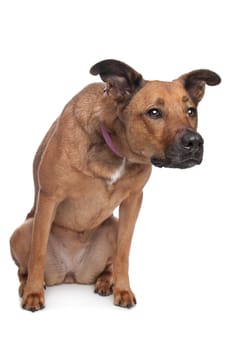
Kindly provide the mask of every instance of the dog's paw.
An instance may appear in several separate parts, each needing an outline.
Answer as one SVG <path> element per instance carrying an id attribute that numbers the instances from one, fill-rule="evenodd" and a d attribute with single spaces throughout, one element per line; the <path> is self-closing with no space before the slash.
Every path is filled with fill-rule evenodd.
<path id="1" fill-rule="evenodd" d="M 26 310 L 34 312 L 42 309 L 45 307 L 44 302 L 45 304 L 44 291 L 42 290 L 38 292 L 26 293 L 24 293 L 22 301 L 22 308 Z"/>
<path id="2" fill-rule="evenodd" d="M 131 290 L 121 290 L 116 288 L 115 290 L 114 288 L 114 304 L 117 306 L 125 307 L 126 308 L 130 308 L 137 304 L 135 296 Z"/>
<path id="3" fill-rule="evenodd" d="M 102 296 L 108 296 L 112 294 L 113 292 L 113 284 L 108 279 L 98 278 L 95 285 L 95 293 L 97 293 Z"/>

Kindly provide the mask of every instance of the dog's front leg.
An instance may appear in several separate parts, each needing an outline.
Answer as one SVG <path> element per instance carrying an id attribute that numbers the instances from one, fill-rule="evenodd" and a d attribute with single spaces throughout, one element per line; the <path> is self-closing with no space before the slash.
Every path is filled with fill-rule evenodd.
<path id="1" fill-rule="evenodd" d="M 136 303 L 136 299 L 130 287 L 128 272 L 130 247 L 135 225 L 141 205 L 142 199 L 142 192 L 140 191 L 132 194 L 121 203 L 119 210 L 119 228 L 117 242 L 117 247 L 116 254 L 114 262 L 114 304 L 120 306 L 127 307 L 131 307 Z"/>
<path id="2" fill-rule="evenodd" d="M 48 239 L 52 222 L 54 218 L 57 202 L 55 198 L 40 192 L 37 199 L 37 207 L 34 219 L 32 237 L 29 261 L 28 266 L 28 278 L 24 290 L 22 302 L 22 307 L 28 310 L 36 311 L 44 307 L 44 269 L 47 246 Z"/>

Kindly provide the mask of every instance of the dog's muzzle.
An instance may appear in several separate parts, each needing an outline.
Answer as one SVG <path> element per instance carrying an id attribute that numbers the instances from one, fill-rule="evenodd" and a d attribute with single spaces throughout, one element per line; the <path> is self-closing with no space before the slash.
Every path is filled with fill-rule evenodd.
<path id="1" fill-rule="evenodd" d="M 201 135 L 195 131 L 190 129 L 186 129 L 188 130 L 178 132 L 175 138 L 174 143 L 167 148 L 165 155 L 165 159 L 161 160 L 153 157 L 150 159 L 152 164 L 158 167 L 165 167 L 185 169 L 201 163 L 203 156 L 203 147 L 204 141 Z"/>

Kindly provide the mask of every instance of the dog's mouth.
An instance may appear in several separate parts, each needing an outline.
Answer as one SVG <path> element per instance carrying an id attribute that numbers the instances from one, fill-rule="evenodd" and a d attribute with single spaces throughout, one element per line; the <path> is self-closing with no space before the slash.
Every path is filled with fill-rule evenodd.
<path id="1" fill-rule="evenodd" d="M 175 160 L 169 159 L 165 159 L 163 160 L 155 158 L 152 157 L 151 160 L 152 165 L 153 165 L 160 168 L 164 167 L 169 168 L 174 168 L 185 169 L 201 164 L 202 160 L 202 157 L 197 159 L 198 158 L 191 158 L 183 160 L 173 159 Z"/>

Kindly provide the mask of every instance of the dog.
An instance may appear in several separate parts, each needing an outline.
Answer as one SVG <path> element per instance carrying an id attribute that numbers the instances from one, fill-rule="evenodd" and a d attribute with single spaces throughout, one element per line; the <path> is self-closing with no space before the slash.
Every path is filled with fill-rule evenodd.
<path id="1" fill-rule="evenodd" d="M 136 221 L 141 207 L 143 188 L 150 177 L 152 166 L 186 169 L 201 163 L 203 155 L 203 138 L 197 131 L 197 106 L 204 94 L 206 84 L 212 86 L 219 84 L 221 79 L 215 72 L 204 69 L 192 71 L 171 82 L 153 81 L 144 80 L 141 74 L 122 62 L 110 59 L 99 62 L 91 68 L 90 73 L 101 77 L 103 82 L 89 84 L 67 104 L 60 116 L 52 125 L 42 142 L 35 156 L 33 167 L 35 190 L 34 204 L 24 223 L 14 232 L 10 239 L 11 255 L 17 265 L 20 284 L 19 293 L 22 298 L 22 308 L 36 312 L 45 306 L 44 287 L 65 283 L 95 284 L 95 292 L 103 296 L 113 294 L 115 305 L 129 308 L 136 304 L 136 298 L 130 287 L 128 272 L 130 245 Z M 119 218 L 113 217 L 113 210 L 119 206 Z"/>

